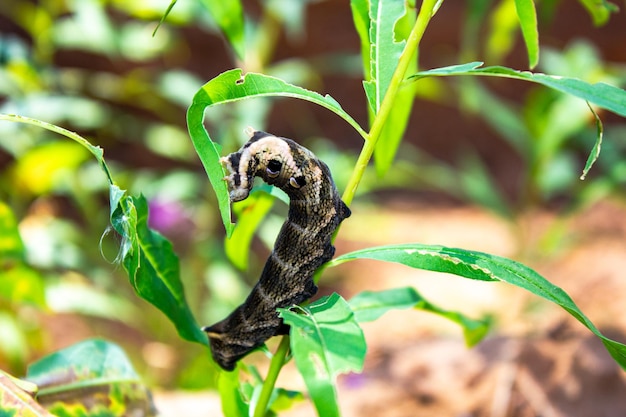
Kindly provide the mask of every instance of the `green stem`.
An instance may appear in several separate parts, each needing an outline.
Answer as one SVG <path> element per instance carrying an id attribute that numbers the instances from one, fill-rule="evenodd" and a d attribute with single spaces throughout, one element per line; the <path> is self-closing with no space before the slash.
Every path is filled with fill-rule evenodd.
<path id="1" fill-rule="evenodd" d="M 286 357 L 290 347 L 290 340 L 289 336 L 283 336 L 281 341 L 271 361 L 270 366 L 259 397 L 254 413 L 254 417 L 261 417 L 265 416 L 275 384 L 281 369 L 285 362 Z"/>
<path id="2" fill-rule="evenodd" d="M 350 205 L 360 182 L 368 165 L 384 126 L 393 107 L 395 98 L 399 88 L 403 81 L 412 59 L 417 50 L 426 28 L 432 17 L 438 0 L 424 0 L 417 17 L 416 22 L 410 34 L 403 52 L 399 60 L 398 65 L 393 75 L 379 111 L 375 118 L 368 136 L 359 156 L 342 198 L 347 205 Z"/>

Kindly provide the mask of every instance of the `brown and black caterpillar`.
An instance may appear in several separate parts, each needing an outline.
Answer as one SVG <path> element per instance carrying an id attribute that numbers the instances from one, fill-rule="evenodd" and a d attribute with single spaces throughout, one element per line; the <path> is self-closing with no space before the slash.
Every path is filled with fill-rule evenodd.
<path id="1" fill-rule="evenodd" d="M 351 214 L 350 210 L 341 199 L 333 181 L 329 168 L 310 151 L 290 139 L 278 137 L 259 131 L 251 132 L 251 138 L 240 150 L 221 159 L 229 173 L 225 179 L 228 184 L 231 202 L 240 201 L 248 197 L 253 185 L 254 177 L 260 177 L 267 183 L 283 190 L 290 198 L 288 217 L 281 229 L 259 279 L 244 303 L 223 320 L 203 329 L 208 335 L 214 360 L 225 370 L 233 370 L 237 361 L 275 335 L 288 333 L 288 326 L 284 325 L 276 309 L 299 304 L 313 296 L 318 289 L 312 279 L 315 270 L 333 257 L 335 249 L 331 242 L 332 235 L 341 222 Z"/>

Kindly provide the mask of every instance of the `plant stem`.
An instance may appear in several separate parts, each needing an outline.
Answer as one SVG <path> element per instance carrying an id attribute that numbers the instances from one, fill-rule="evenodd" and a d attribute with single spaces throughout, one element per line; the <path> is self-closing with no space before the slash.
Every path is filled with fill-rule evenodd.
<path id="1" fill-rule="evenodd" d="M 403 52 L 400 58 L 382 102 L 379 111 L 374 120 L 367 139 L 364 144 L 342 198 L 347 205 L 350 205 L 373 153 L 384 126 L 393 107 L 395 97 L 402 82 L 413 57 L 417 50 L 426 28 L 432 17 L 438 0 L 424 0 L 421 6 L 414 26 L 410 34 Z"/>
<path id="2" fill-rule="evenodd" d="M 290 347 L 290 339 L 288 335 L 282 337 L 281 341 L 271 361 L 270 366 L 259 397 L 254 413 L 254 417 L 261 417 L 265 416 L 272 393 L 277 379 Z"/>

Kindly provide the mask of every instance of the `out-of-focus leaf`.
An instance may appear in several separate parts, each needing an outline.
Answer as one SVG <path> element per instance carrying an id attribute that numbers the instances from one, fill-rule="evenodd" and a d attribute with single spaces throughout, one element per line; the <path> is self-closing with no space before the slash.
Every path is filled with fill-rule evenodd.
<path id="1" fill-rule="evenodd" d="M 361 322 L 374 321 L 387 312 L 393 309 L 406 309 L 410 308 L 419 309 L 440 315 L 460 325 L 463 329 L 465 339 L 467 346 L 472 346 L 482 340 L 489 330 L 489 325 L 488 321 L 482 320 L 473 320 L 460 313 L 447 311 L 440 308 L 434 305 L 428 301 L 412 287 L 406 287 L 380 291 L 364 291 L 359 293 L 349 300 L 349 304 L 355 315 L 356 321 Z"/>
<path id="2" fill-rule="evenodd" d="M 237 214 L 239 219 L 238 224 L 231 236 L 225 240 L 225 252 L 230 261 L 239 269 L 244 270 L 248 269 L 248 262 L 252 238 L 260 223 L 265 217 L 272 207 L 274 202 L 274 197 L 267 193 L 260 191 L 249 194 L 248 198 L 234 205 L 233 209 Z"/>
<path id="3" fill-rule="evenodd" d="M 305 307 L 297 307 L 293 310 L 287 309 L 279 309 L 280 316 L 291 326 L 291 348 L 299 371 L 303 377 L 319 416 L 330 417 L 339 415 L 335 384 L 335 379 L 338 374 L 352 371 L 361 372 L 366 351 L 366 345 L 363 333 L 355 319 L 354 315 L 347 302 L 335 293 L 328 297 L 325 297 Z"/>
<path id="4" fill-rule="evenodd" d="M 415 244 L 410 244 L 383 246 L 365 249 L 341 255 L 329 263 L 330 267 L 353 259 L 372 259 L 403 264 L 410 267 L 439 272 L 445 272 L 472 279 L 487 281 L 501 281 L 513 284 L 560 306 L 585 326 L 599 338 L 613 358 L 622 368 L 626 369 L 626 345 L 610 339 L 604 336 L 561 288 L 551 283 L 530 268 L 512 260 L 484 253 L 433 245 Z"/>
<path id="5" fill-rule="evenodd" d="M 8 360 L 12 366 L 22 367 L 30 352 L 29 345 L 22 325 L 14 315 L 4 311 L 0 311 L 0 339 L 2 342 L 0 345 L 0 352 L 4 358 Z"/>
<path id="6" fill-rule="evenodd" d="M 15 165 L 12 173 L 15 186 L 21 190 L 25 190 L 37 195 L 44 194 L 59 186 L 61 182 L 71 180 L 78 166 L 87 159 L 89 153 L 79 144 L 66 141 L 58 141 L 39 146 L 22 155 Z"/>
<path id="7" fill-rule="evenodd" d="M 0 415 L 4 416 L 21 417 L 54 417 L 47 410 L 37 403 L 30 393 L 24 390 L 20 385 L 27 381 L 19 381 L 0 370 Z M 36 386 L 29 383 L 33 389 L 32 393 L 36 392 Z"/>
<path id="8" fill-rule="evenodd" d="M 4 269 L 0 269 L 0 299 L 17 305 L 25 303 L 29 303 L 44 309 L 46 305 L 43 278 L 37 271 L 23 264 Z"/>
<path id="9" fill-rule="evenodd" d="M 148 212 L 147 200 L 143 196 L 135 197 L 121 197 L 119 188 L 112 186 L 111 194 L 119 197 L 116 204 L 112 206 L 111 223 L 117 232 L 121 235 L 123 240 L 122 249 L 123 265 L 128 273 L 130 282 L 137 294 L 152 304 L 160 310 L 172 321 L 181 337 L 187 340 L 207 345 L 208 341 L 205 334 L 201 331 L 194 318 L 185 299 L 184 291 L 180 278 L 179 260 L 173 250 L 171 243 L 161 235 L 147 226 Z"/>
<path id="10" fill-rule="evenodd" d="M 499 190 L 497 186 L 494 182 L 494 177 L 487 172 L 487 167 L 481 160 L 477 154 L 468 149 L 462 156 L 461 164 L 462 168 L 460 174 L 459 182 L 464 195 L 468 199 L 490 209 L 491 210 L 506 218 L 512 217 L 512 210 L 508 205 L 505 198 Z"/>
<path id="11" fill-rule="evenodd" d="M 489 61 L 497 62 L 501 62 L 504 56 L 511 51 L 515 43 L 517 37 L 519 25 L 519 20 L 516 12 L 514 0 L 502 0 L 492 7 L 492 11 L 490 21 L 490 29 L 488 33 L 485 47 Z"/>
<path id="12" fill-rule="evenodd" d="M 608 20 L 611 13 L 618 12 L 619 10 L 618 6 L 608 1 L 604 0 L 578 0 L 587 10 L 591 16 L 593 21 L 595 25 L 599 26 L 605 24 Z"/>
<path id="13" fill-rule="evenodd" d="M 595 143 L 589 155 L 582 173 L 580 177 L 581 180 L 585 180 L 586 176 L 595 162 L 598 158 L 600 153 L 602 143 L 603 135 L 604 130 L 603 125 L 599 117 L 592 107 L 589 104 L 589 109 L 593 114 L 595 119 L 596 125 L 596 130 L 597 134 Z"/>
<path id="14" fill-rule="evenodd" d="M 539 39 L 537 25 L 537 19 L 534 0 L 515 0 L 515 4 L 516 10 L 527 51 L 529 63 L 529 68 L 534 68 L 537 64 L 539 60 Z"/>
<path id="15" fill-rule="evenodd" d="M 137 415 L 148 416 L 157 415 L 148 390 L 142 383 L 124 352 L 119 346 L 105 340 L 93 339 L 84 341 L 46 356 L 28 367 L 26 379 L 36 384 L 39 389 L 37 395 L 38 401 L 54 413 L 70 416 L 95 415 L 107 415 L 112 416 Z"/>
<path id="16" fill-rule="evenodd" d="M 626 118 L 626 91 L 617 87 L 604 83 L 597 83 L 591 84 L 579 79 L 524 71 L 518 71 L 510 68 L 499 66 L 494 66 L 481 68 L 482 62 L 474 62 L 465 64 L 456 65 L 418 72 L 409 78 L 416 81 L 421 78 L 431 76 L 448 76 L 471 75 L 510 78 L 528 81 L 540 84 L 561 92 L 580 98 Z"/>
<path id="17" fill-rule="evenodd" d="M 245 58 L 245 30 L 243 9 L 240 0 L 201 0 L 201 2 L 208 9 L 233 49 L 239 59 L 242 60 Z"/>
<path id="18" fill-rule="evenodd" d="M 237 366 L 233 372 L 220 372 L 218 380 L 218 390 L 220 394 L 222 410 L 224 416 L 243 417 L 249 417 L 249 407 L 244 398 L 242 393 L 241 382 L 239 378 L 239 366 Z"/>
<path id="19" fill-rule="evenodd" d="M 18 230 L 16 218 L 8 205 L 1 201 L 0 202 L 0 267 L 13 263 L 22 261 L 25 259 L 24 246 Z"/>
<path id="20" fill-rule="evenodd" d="M 203 125 L 205 108 L 218 104 L 229 103 L 247 98 L 272 96 L 297 98 L 315 103 L 332 111 L 345 120 L 356 129 L 364 139 L 367 135 L 353 118 L 345 112 L 333 98 L 327 95 L 323 96 L 317 93 L 285 82 L 277 78 L 255 73 L 243 74 L 241 69 L 234 69 L 222 73 L 205 84 L 195 95 L 192 103 L 187 112 L 187 122 L 189 133 L 197 153 L 201 160 L 218 199 L 218 203 L 224 225 L 228 237 L 233 233 L 234 225 L 231 220 L 231 209 L 227 186 L 224 180 L 225 172 L 219 161 L 221 154 L 221 146 L 212 140 Z"/>

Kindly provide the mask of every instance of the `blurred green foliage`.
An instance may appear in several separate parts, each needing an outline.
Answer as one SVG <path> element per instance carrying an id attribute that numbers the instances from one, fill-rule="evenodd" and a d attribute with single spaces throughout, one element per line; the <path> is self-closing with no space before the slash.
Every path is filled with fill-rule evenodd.
<path id="1" fill-rule="evenodd" d="M 275 0 L 264 2 L 245 12 L 245 39 L 235 31 L 226 37 L 236 41 L 232 51 L 222 45 L 218 25 L 207 8 L 238 2 L 177 2 L 157 31 L 153 32 L 168 3 L 161 1 L 42 0 L 38 2 L 3 0 L 0 9 L 0 112 L 27 115 L 77 131 L 102 146 L 121 186 L 135 194 L 144 193 L 150 205 L 150 224 L 171 239 L 181 260 L 181 272 L 190 305 L 201 323 L 211 323 L 229 313 L 247 293 L 264 261 L 262 254 L 236 266 L 252 271 L 243 275 L 224 259 L 235 247 L 224 245 L 217 207 L 186 131 L 183 114 L 204 82 L 236 63 L 247 70 L 273 75 L 302 86 L 316 85 L 325 74 L 350 74 L 360 78 L 359 44 L 353 51 L 306 60 L 297 56 L 275 61 L 280 35 L 286 33 L 295 41 L 304 34 L 308 1 Z M 122 270 L 109 262 L 117 256 L 119 242 L 112 233 L 102 235 L 108 224 L 107 181 L 84 148 L 37 128 L 0 122 L 0 341 L 0 367 L 21 376 L 27 362 L 49 350 L 51 340 L 64 340 L 53 324 L 69 312 L 83 315 L 92 329 L 65 329 L 67 341 L 97 333 L 116 340 L 149 366 L 140 371 L 161 385 L 197 388 L 216 384 L 206 353 L 199 348 L 179 342 L 174 329 L 158 311 L 135 297 Z M 604 151 L 589 179 L 581 183 L 578 178 L 596 135 L 594 121 L 585 103 L 540 87 L 528 88 L 519 102 L 499 92 L 499 83 L 474 79 L 441 80 L 429 78 L 408 94 L 430 103 L 454 107 L 483 121 L 522 159 L 525 169 L 514 195 L 500 188 L 487 163 L 473 149 L 453 150 L 455 163 L 439 161 L 414 145 L 403 144 L 394 163 L 393 153 L 381 155 L 378 173 L 368 171 L 360 189 L 361 194 L 384 189 L 431 190 L 489 208 L 512 220 L 526 210 L 565 198 L 572 211 L 607 195 L 623 194 L 626 177 L 626 128 L 621 120 L 605 125 Z M 474 60 L 483 55 L 496 64 L 508 58 L 518 38 L 514 1 L 468 1 L 458 61 Z M 604 62 L 600 52 L 583 38 L 561 51 L 541 47 L 539 71 L 626 86 L 625 65 Z M 272 107 L 270 101 L 254 100 L 219 107 L 207 113 L 206 120 L 223 145 L 234 147 L 242 141 L 243 126 L 266 127 Z M 316 153 L 331 166 L 341 189 L 355 161 L 353 155 L 339 151 L 333 140 L 320 141 Z M 153 341 L 171 346 L 172 361 L 160 362 L 144 347 Z M 261 242 L 270 247 L 280 222 L 266 221 Z M 555 2 L 542 2 L 539 11 L 544 20 L 559 11 Z M 586 1 L 597 24 L 610 16 Z M 256 204 L 270 204 L 260 196 Z M 479 30 L 489 21 L 487 32 Z"/>

